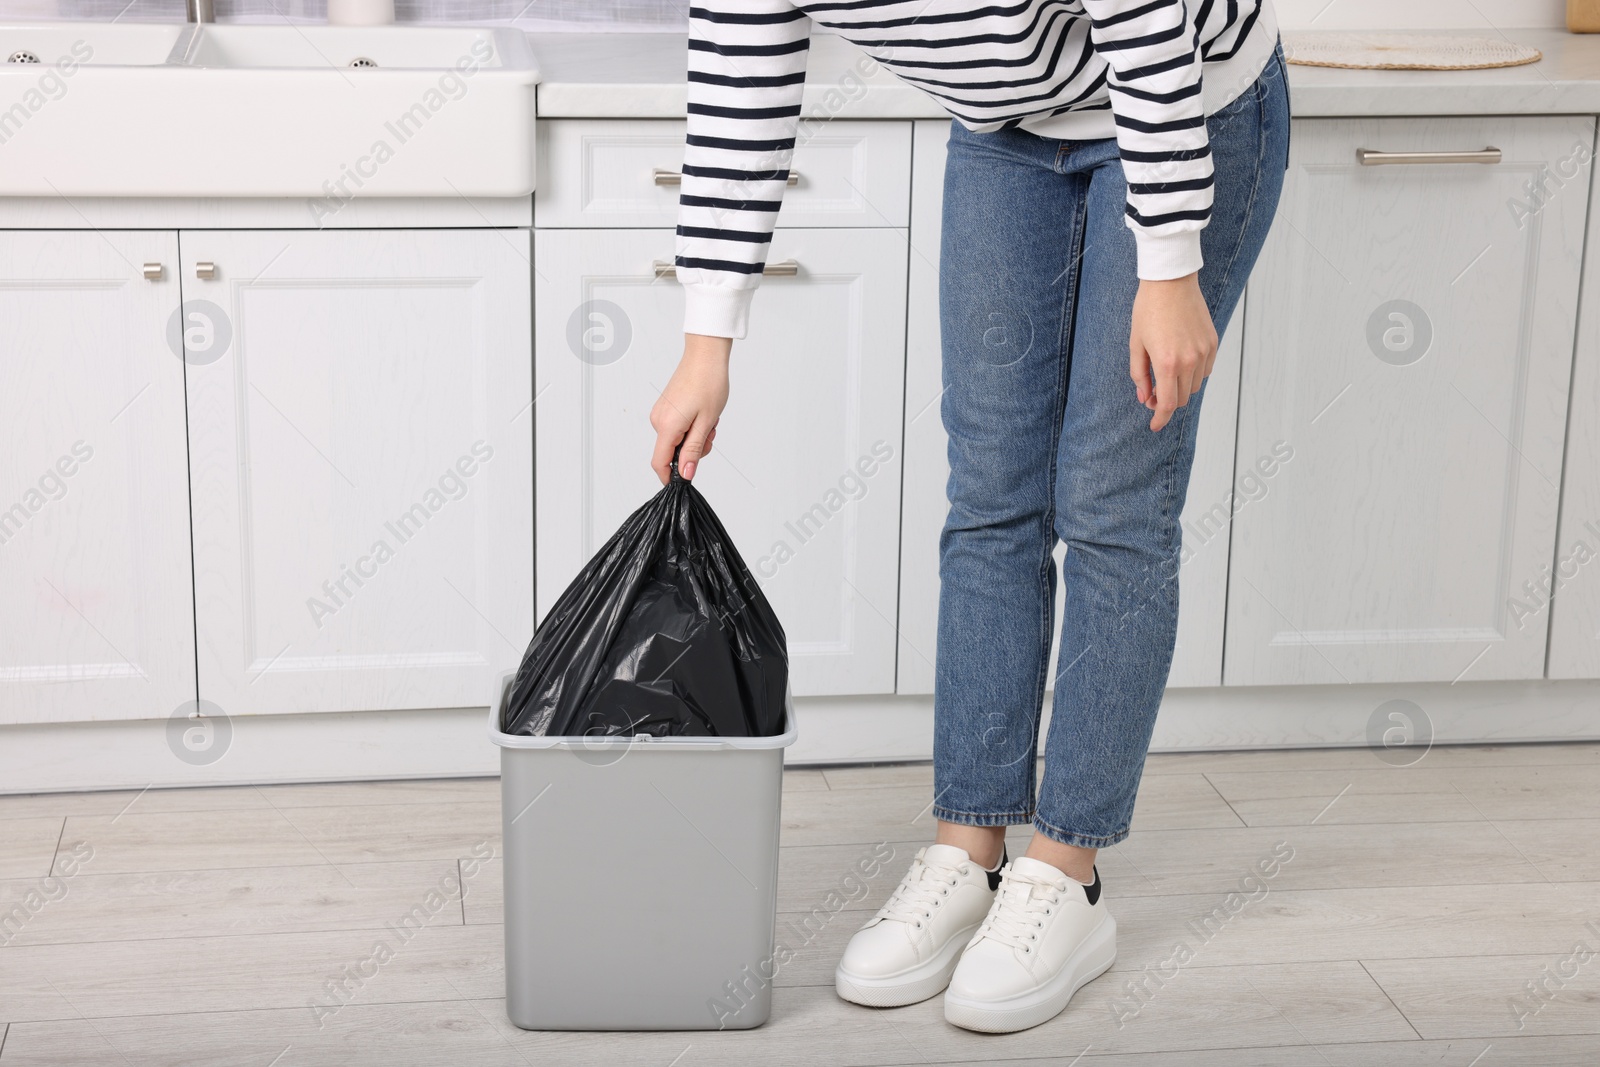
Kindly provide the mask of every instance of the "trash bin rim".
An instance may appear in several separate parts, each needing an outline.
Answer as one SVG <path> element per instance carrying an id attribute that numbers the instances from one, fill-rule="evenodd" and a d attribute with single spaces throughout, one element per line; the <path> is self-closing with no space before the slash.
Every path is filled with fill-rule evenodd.
<path id="1" fill-rule="evenodd" d="M 768 750 L 786 748 L 797 739 L 797 726 L 792 697 L 786 693 L 786 731 L 780 735 L 756 737 L 678 737 L 658 738 L 647 735 L 623 737 L 558 737 L 515 735 L 506 733 L 500 729 L 502 706 L 510 681 L 516 676 L 516 669 L 499 674 L 489 710 L 488 729 L 491 741 L 501 748 L 578 750 L 590 752 L 636 746 L 652 749 L 688 749 L 704 751 L 710 749 Z"/>

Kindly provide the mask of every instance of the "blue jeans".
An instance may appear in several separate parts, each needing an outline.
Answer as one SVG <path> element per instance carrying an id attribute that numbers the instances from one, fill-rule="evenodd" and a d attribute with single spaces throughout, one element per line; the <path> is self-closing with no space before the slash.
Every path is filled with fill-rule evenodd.
<path id="1" fill-rule="evenodd" d="M 942 416 L 948 435 L 948 516 L 940 538 L 940 594 L 936 664 L 934 816 L 975 827 L 1027 823 L 1056 841 L 1084 847 L 1108 847 L 1126 836 L 1175 642 L 1182 510 L 1204 390 L 1154 433 L 1129 374 L 1131 308 L 1138 288 L 1134 239 L 1124 220 L 1126 185 L 1115 140 L 1060 141 L 1012 129 L 977 135 L 952 122 L 944 191 L 941 282 Z M 1281 50 L 1250 89 L 1207 121 L 1215 175 L 1213 214 L 1202 235 L 1200 286 L 1219 335 L 1224 331 L 1272 223 L 1287 163 L 1289 112 Z M 1063 567 L 1064 619 L 1042 783 L 1035 780 L 1039 720 L 1046 687 L 1057 577 L 1052 554 L 1058 538 L 1068 546 Z"/>

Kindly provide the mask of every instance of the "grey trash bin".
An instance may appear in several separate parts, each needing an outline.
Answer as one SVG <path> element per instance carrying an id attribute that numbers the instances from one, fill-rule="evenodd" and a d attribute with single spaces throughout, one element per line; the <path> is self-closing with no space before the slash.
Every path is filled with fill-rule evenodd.
<path id="1" fill-rule="evenodd" d="M 761 1025 L 770 1015 L 783 753 L 796 737 L 792 704 L 781 736 L 738 738 L 563 738 L 510 735 L 500 729 L 514 671 L 500 677 L 490 712 L 490 738 L 500 747 L 503 819 L 506 1004 L 508 1016 L 520 1028 L 542 1030 L 646 1030 L 743 1029 Z"/>

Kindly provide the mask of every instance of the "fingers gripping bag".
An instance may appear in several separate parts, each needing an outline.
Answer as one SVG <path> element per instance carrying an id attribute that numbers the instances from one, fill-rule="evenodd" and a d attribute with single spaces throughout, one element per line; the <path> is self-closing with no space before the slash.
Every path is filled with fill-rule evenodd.
<path id="1" fill-rule="evenodd" d="M 629 517 L 572 582 L 539 625 L 515 677 L 501 727 L 506 733 L 534 736 L 773 736 L 785 732 L 788 681 L 786 639 L 781 624 L 707 501 L 678 471 L 674 460 L 670 482 Z"/>

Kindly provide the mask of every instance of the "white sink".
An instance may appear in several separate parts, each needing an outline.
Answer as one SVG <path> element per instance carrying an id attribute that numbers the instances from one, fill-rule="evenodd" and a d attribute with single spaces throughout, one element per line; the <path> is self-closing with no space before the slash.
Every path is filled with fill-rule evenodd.
<path id="1" fill-rule="evenodd" d="M 538 73 L 524 33 L 507 28 L 436 26 L 372 27 L 53 23 L 0 25 L 0 46 L 41 60 L 0 65 L 0 196 L 301 197 L 315 220 L 327 216 L 352 197 L 523 196 L 534 187 L 534 91 Z"/>
<path id="2" fill-rule="evenodd" d="M 188 40 L 190 28 L 184 24 L 126 23 L 78 23 L 64 22 L 0 25 L 0 58 L 10 57 L 9 70 L 19 64 L 38 64 L 34 73 L 43 73 L 43 67 L 59 64 L 159 65 L 172 60 L 178 42 Z"/>
<path id="3" fill-rule="evenodd" d="M 495 35 L 493 30 L 467 27 L 434 27 L 390 26 L 378 27 L 204 25 L 185 61 L 194 66 L 297 69 L 340 68 L 383 70 L 446 70 L 465 57 L 489 69 L 502 69 L 501 57 L 494 53 Z M 516 34 L 526 49 L 526 39 Z"/>

